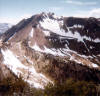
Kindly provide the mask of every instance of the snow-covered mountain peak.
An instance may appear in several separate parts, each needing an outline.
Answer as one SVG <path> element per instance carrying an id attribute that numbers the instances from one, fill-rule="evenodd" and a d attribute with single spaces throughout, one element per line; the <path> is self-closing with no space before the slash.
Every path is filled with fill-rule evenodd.
<path id="1" fill-rule="evenodd" d="M 83 69 L 84 70 L 84 74 L 89 74 L 89 75 L 93 74 L 88 72 L 93 72 L 95 71 L 90 68 L 93 68 L 97 70 L 100 68 L 100 21 L 99 21 L 95 18 L 86 18 L 66 17 L 58 17 L 56 16 L 52 13 L 40 13 L 42 14 L 37 14 L 27 19 L 24 19 L 4 33 L 0 38 L 0 53 L 2 58 L 2 63 L 9 68 L 15 75 L 19 75 L 16 73 L 20 73 L 24 78 L 27 82 L 31 82 L 34 86 L 42 87 L 50 81 L 51 82 L 53 81 L 49 78 L 56 79 L 58 79 L 59 76 L 63 76 L 63 81 L 67 77 L 77 77 L 78 80 L 80 78 L 85 79 L 90 77 L 81 77 L 82 73 L 81 74 L 80 72 L 81 68 L 83 73 Z M 71 73 L 65 72 L 67 69 L 72 70 L 75 74 Z M 100 79 L 95 73 L 94 75 L 98 78 L 99 83 Z M 17 62 L 13 65 L 14 61 L 12 59 L 12 58 Z M 77 74 L 76 74 L 76 70 L 78 70 Z M 9 53 L 10 55 L 12 57 L 9 57 Z M 90 71 L 85 71 L 85 70 L 89 70 Z M 73 68 L 74 65 L 75 68 Z M 37 81 L 39 80 L 40 82 Z"/>

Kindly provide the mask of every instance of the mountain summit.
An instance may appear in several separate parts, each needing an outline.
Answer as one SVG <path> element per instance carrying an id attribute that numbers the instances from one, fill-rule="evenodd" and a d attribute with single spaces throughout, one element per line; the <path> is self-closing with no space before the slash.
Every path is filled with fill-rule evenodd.
<path id="1" fill-rule="evenodd" d="M 48 83 L 48 82 L 52 82 L 52 84 L 54 80 L 59 80 L 57 81 L 62 82 L 67 79 L 65 78 L 69 78 L 71 77 L 77 80 L 81 80 L 92 81 L 98 83 L 100 83 L 100 34 L 100 20 L 92 17 L 88 18 L 65 17 L 61 16 L 62 17 L 58 17 L 53 13 L 46 13 L 42 12 L 44 13 L 34 15 L 30 18 L 26 19 L 24 19 L 21 21 L 16 25 L 7 30 L 0 38 L 0 54 L 1 60 L 0 64 L 1 68 L 0 70 L 2 74 L 2 78 L 10 75 L 7 73 L 11 72 L 17 76 L 22 75 L 24 79 L 25 80 L 35 87 L 44 88 L 42 87 Z M 5 71 L 3 70 L 5 67 Z"/>

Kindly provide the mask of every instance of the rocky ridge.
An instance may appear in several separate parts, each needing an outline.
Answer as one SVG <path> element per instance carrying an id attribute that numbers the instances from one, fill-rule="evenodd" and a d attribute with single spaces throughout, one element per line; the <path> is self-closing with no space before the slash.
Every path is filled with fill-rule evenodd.
<path id="1" fill-rule="evenodd" d="M 2 58 L 1 63 L 2 64 L 8 68 L 17 76 L 21 74 L 24 79 L 32 85 L 38 88 L 38 87 L 41 88 L 49 82 L 53 82 L 52 83 L 56 80 L 60 82 L 62 82 L 68 78 L 73 78 L 77 80 L 81 80 L 92 81 L 96 83 L 100 83 L 100 49 L 100 22 L 98 19 L 94 18 L 86 18 L 66 17 L 58 17 L 56 16 L 52 13 L 40 13 L 42 14 L 37 14 L 28 19 L 24 19 L 16 25 L 11 28 L 4 33 L 1 37 L 0 42 L 1 40 L 0 47 L 0 53 Z"/>

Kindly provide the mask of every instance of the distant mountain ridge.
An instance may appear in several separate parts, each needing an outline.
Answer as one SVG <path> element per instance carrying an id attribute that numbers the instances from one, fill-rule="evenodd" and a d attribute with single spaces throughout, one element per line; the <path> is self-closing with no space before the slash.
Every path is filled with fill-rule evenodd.
<path id="1" fill-rule="evenodd" d="M 10 28 L 11 28 L 12 25 L 8 23 L 0 23 L 0 34 L 4 33 L 6 31 Z"/>

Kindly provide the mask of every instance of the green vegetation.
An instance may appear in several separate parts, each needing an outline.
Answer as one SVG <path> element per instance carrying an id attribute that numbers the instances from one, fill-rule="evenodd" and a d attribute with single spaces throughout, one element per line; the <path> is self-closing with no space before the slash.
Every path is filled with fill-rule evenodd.
<path id="1" fill-rule="evenodd" d="M 46 96 L 96 96 L 97 92 L 96 91 L 96 85 L 95 84 L 91 82 L 81 81 L 75 81 L 72 79 L 67 79 L 69 80 L 65 80 L 67 81 L 61 84 L 57 83 L 53 84 L 55 85 L 51 84 L 47 84 L 49 85 L 45 87 L 45 94 L 50 94 Z"/>
<path id="2" fill-rule="evenodd" d="M 28 86 L 28 84 L 22 80 L 21 76 L 20 78 L 14 79 L 10 78 L 6 78 L 1 81 L 0 82 L 0 93 L 4 95 L 7 95 L 8 93 L 8 96 L 12 95 L 14 93 L 19 93 L 23 92 L 26 86 Z"/>
<path id="3" fill-rule="evenodd" d="M 98 87 L 100 89 L 98 86 L 97 88 L 97 85 L 92 82 L 80 81 L 76 81 L 72 79 L 69 79 L 67 80 L 63 83 L 62 84 L 58 83 L 52 84 L 48 84 L 47 87 L 46 85 L 44 89 L 38 89 L 30 87 L 27 82 L 25 82 L 21 77 L 15 80 L 10 78 L 7 78 L 1 81 L 0 84 L 0 96 L 97 96 L 97 89 Z M 98 93 L 99 95 L 99 92 Z"/>

